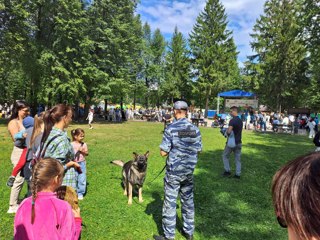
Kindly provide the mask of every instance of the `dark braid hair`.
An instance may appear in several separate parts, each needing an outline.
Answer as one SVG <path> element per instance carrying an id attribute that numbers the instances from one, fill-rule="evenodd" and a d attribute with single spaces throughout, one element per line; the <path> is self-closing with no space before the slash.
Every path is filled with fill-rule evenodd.
<path id="1" fill-rule="evenodd" d="M 46 159 L 42 159 L 35 164 L 33 168 L 31 184 L 32 200 L 31 222 L 32 224 L 34 223 L 35 215 L 35 204 L 37 196 L 37 193 L 50 186 L 52 179 L 54 179 L 57 175 L 60 180 L 62 180 L 64 174 L 64 170 L 63 166 L 58 160 L 51 158 L 44 158 Z"/>

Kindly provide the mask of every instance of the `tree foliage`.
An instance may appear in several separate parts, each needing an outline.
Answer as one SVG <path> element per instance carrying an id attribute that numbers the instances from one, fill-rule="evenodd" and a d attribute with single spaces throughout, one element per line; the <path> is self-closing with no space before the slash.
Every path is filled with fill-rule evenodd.
<path id="1" fill-rule="evenodd" d="M 282 0 L 271 0 L 266 2 L 264 9 L 264 14 L 257 21 L 253 29 L 253 41 L 251 45 L 253 49 L 257 54 L 249 58 L 250 63 L 246 65 L 247 76 L 254 77 L 255 85 L 261 101 L 273 109 L 279 111 L 294 106 L 300 106 L 304 104 L 304 90 L 310 83 L 307 76 L 308 68 L 307 49 L 303 41 L 302 27 L 300 21 L 303 5 L 303 1 Z"/>
<path id="2" fill-rule="evenodd" d="M 309 70 L 308 74 L 311 83 L 305 91 L 305 95 L 307 95 L 306 102 L 307 105 L 315 110 L 320 110 L 320 60 L 319 62 L 320 56 L 320 6 L 319 2 L 311 0 L 305 0 L 302 11 L 302 16 L 304 16 L 300 22 L 303 32 L 303 36 L 305 40 L 305 44 L 310 55 L 309 62 Z"/>
<path id="3" fill-rule="evenodd" d="M 169 44 L 167 53 L 166 57 L 165 78 L 162 85 L 162 95 L 168 102 L 172 103 L 174 98 L 179 98 L 186 99 L 190 100 L 192 98 L 191 94 L 192 90 L 192 83 L 190 75 L 190 54 L 187 48 L 187 41 L 183 36 L 181 32 L 179 32 L 176 26 L 170 43 Z"/>
<path id="4" fill-rule="evenodd" d="M 59 102 L 66 102 L 77 105 L 80 101 L 86 103 L 86 108 L 95 101 L 104 99 L 116 103 L 139 103 L 149 107 L 159 106 L 163 103 L 170 104 L 174 98 L 184 98 L 202 108 L 214 107 L 214 97 L 221 91 L 239 88 L 257 93 L 261 103 L 278 110 L 294 107 L 307 106 L 319 111 L 320 97 L 320 4 L 313 0 L 267 0 L 264 9 L 264 14 L 259 17 L 253 29 L 251 46 L 256 53 L 249 57 L 240 73 L 237 61 L 237 50 L 231 32 L 228 28 L 228 22 L 224 7 L 219 0 L 208 0 L 203 11 L 199 14 L 188 41 L 176 27 L 168 45 L 159 29 L 152 30 L 148 23 L 142 23 L 136 9 L 138 0 L 100 0 L 90 1 L 68 0 L 47 1 L 39 0 L 3 0 L 0 4 L 0 103 L 26 99 L 35 110 L 38 103 L 44 103 L 50 106 Z"/>
<path id="5" fill-rule="evenodd" d="M 192 52 L 192 66 L 196 83 L 196 92 L 200 98 L 200 105 L 203 100 L 205 100 L 206 115 L 209 106 L 209 102 L 212 97 L 216 96 L 219 91 L 229 89 L 234 87 L 234 84 L 238 84 L 239 78 L 239 71 L 237 63 L 237 53 L 231 31 L 227 29 L 227 16 L 224 8 L 219 0 L 209 0 L 206 5 L 204 10 L 197 18 L 196 22 L 190 35 L 190 45 Z"/>
<path id="6" fill-rule="evenodd" d="M 143 27 L 143 51 L 142 55 L 143 61 L 143 66 L 142 70 L 141 75 L 145 82 L 145 106 L 149 107 L 150 99 L 153 106 L 158 105 L 159 107 L 160 93 L 159 95 L 160 90 L 160 86 L 162 81 L 164 77 L 164 60 L 166 43 L 164 38 L 159 29 L 156 29 L 152 35 L 152 33 L 149 24 L 145 23 Z"/>

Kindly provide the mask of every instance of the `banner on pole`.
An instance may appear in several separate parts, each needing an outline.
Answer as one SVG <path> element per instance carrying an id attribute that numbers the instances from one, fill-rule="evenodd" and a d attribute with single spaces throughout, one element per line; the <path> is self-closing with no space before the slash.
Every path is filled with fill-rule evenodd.
<path id="1" fill-rule="evenodd" d="M 252 99 L 226 99 L 225 102 L 225 107 L 228 108 L 232 107 L 233 106 L 242 107 L 248 108 L 246 107 L 251 107 L 255 109 L 259 108 L 258 107 L 258 100 Z"/>

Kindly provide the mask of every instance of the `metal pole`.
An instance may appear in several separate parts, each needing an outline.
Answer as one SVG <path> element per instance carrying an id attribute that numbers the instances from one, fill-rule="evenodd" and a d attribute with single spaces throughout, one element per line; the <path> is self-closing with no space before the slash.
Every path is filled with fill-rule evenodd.
<path id="1" fill-rule="evenodd" d="M 218 94 L 218 99 L 217 110 L 217 114 L 219 114 L 219 110 L 220 100 L 220 96 Z"/>

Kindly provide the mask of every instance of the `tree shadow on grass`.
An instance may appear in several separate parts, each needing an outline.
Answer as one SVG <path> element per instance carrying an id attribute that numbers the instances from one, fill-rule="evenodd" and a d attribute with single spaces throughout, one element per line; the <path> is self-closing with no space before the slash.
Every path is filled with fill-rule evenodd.
<path id="1" fill-rule="evenodd" d="M 223 239 L 227 240 L 234 239 L 244 240 L 248 239 L 286 239 L 286 232 L 279 228 L 276 222 L 272 205 L 271 194 L 271 184 L 272 178 L 277 169 L 287 161 L 305 153 L 291 150 L 300 149 L 305 139 L 302 138 L 297 141 L 290 139 L 276 139 L 272 136 L 260 136 L 270 142 L 270 144 L 258 144 L 253 141 L 243 145 L 241 160 L 242 160 L 242 174 L 240 180 L 232 178 L 225 178 L 221 176 L 224 170 L 222 160 L 223 149 L 205 152 L 200 155 L 195 174 L 195 198 L 196 220 L 196 232 L 201 236 L 200 239 Z M 233 153 L 231 154 L 230 165 L 234 172 L 235 166 Z M 306 152 L 308 149 L 308 142 L 306 146 Z"/>
<path id="2" fill-rule="evenodd" d="M 145 213 L 148 215 L 152 215 L 153 219 L 157 226 L 158 233 L 162 235 L 163 234 L 162 225 L 162 208 L 163 200 L 162 202 L 161 196 L 159 192 L 152 192 L 152 195 L 153 201 L 148 204 L 145 210 Z"/>
<path id="3" fill-rule="evenodd" d="M 247 136 L 242 149 L 242 174 L 240 180 L 232 178 L 223 178 L 221 175 L 224 170 L 222 160 L 223 149 L 206 151 L 200 154 L 195 173 L 195 187 L 194 191 L 195 197 L 195 228 L 196 226 L 195 239 L 243 240 L 262 240 L 287 239 L 287 232 L 278 226 L 274 213 L 271 196 L 271 186 L 272 178 L 276 171 L 288 161 L 306 153 L 312 149 L 312 145 L 303 137 L 277 135 L 256 133 L 252 135 Z M 152 196 L 154 200 L 148 204 L 145 213 L 153 216 L 153 220 L 157 224 L 158 232 L 162 235 L 162 202 L 161 197 L 164 192 L 153 192 Z M 230 165 L 234 172 L 235 166 L 233 153 L 231 154 L 230 161 Z M 182 223 L 177 216 L 177 224 L 176 229 L 181 229 Z"/>
<path id="4" fill-rule="evenodd" d="M 145 212 L 148 215 L 152 215 L 153 219 L 157 226 L 157 230 L 160 235 L 163 235 L 162 220 L 162 211 L 163 201 L 161 198 L 161 194 L 158 192 L 154 192 L 152 193 L 153 201 L 147 205 Z M 183 224 L 181 220 L 177 214 L 176 221 L 176 229 L 181 232 L 181 230 L 183 226 Z M 177 200 L 177 204 L 176 211 L 178 212 L 180 207 L 179 204 L 180 199 L 179 196 Z"/>
<path id="5" fill-rule="evenodd" d="M 221 239 L 271 239 L 268 232 L 259 231 L 255 226 L 264 222 L 266 214 L 266 208 L 270 210 L 269 204 L 265 199 L 270 199 L 267 195 L 269 191 L 268 187 L 258 187 L 259 184 L 250 180 L 251 176 L 245 176 L 245 170 L 243 173 L 240 180 L 232 178 L 226 178 L 222 177 L 223 167 L 221 163 L 219 168 L 212 166 L 212 164 L 204 164 L 200 161 L 198 165 L 200 169 L 199 173 L 195 175 L 195 198 L 196 220 L 196 230 L 202 236 L 208 239 L 214 237 Z M 212 151 L 204 154 L 204 157 L 216 155 L 221 156 L 223 151 Z M 245 158 L 249 155 L 244 155 L 241 157 Z M 234 163 L 230 163 L 230 165 L 234 167 Z"/>
<path id="6" fill-rule="evenodd" d="M 279 133 L 279 134 L 271 132 L 264 133 L 262 132 L 253 132 L 255 138 L 259 140 L 264 140 L 269 142 L 270 144 L 275 146 L 279 144 L 286 144 L 283 146 L 287 146 L 291 145 L 294 146 L 298 144 L 298 146 L 301 146 L 301 144 L 303 145 L 310 146 L 310 143 L 312 143 L 312 140 L 308 139 L 307 136 L 301 135 L 294 135 L 283 133 Z"/>

